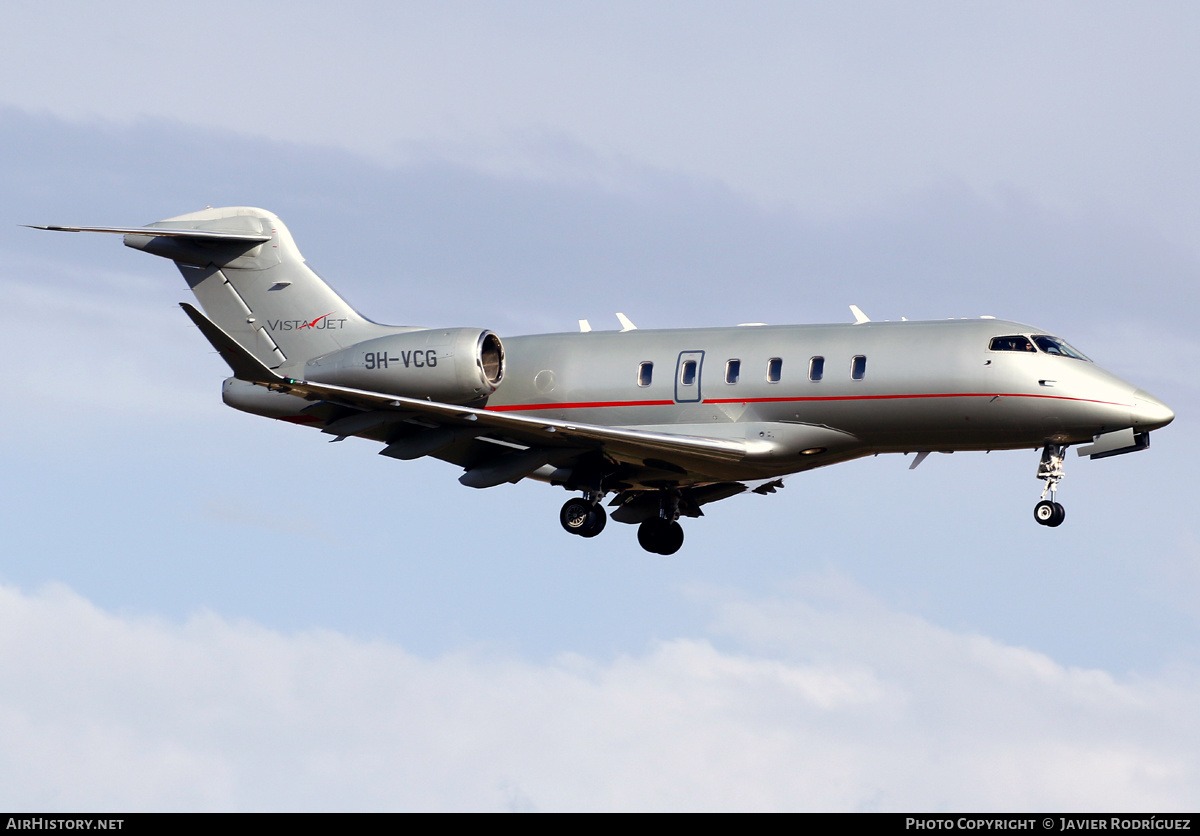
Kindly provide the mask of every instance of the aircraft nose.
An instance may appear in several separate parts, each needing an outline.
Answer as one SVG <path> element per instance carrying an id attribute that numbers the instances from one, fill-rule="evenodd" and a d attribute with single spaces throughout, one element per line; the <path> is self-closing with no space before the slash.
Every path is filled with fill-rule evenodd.
<path id="1" fill-rule="evenodd" d="M 1136 429 L 1148 431 L 1161 428 L 1171 423 L 1175 416 L 1174 412 L 1164 403 L 1143 390 L 1139 389 L 1134 392 L 1133 404 L 1131 410 L 1132 420 Z"/>

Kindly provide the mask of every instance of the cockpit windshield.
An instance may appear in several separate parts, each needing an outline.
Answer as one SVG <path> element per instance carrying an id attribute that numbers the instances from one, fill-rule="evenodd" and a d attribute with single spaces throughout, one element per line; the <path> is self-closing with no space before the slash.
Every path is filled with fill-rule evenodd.
<path id="1" fill-rule="evenodd" d="M 1091 360 L 1059 338 L 1047 335 L 1034 335 L 1032 339 L 1041 350 L 1048 354 L 1069 357 L 1087 362 Z"/>
<path id="2" fill-rule="evenodd" d="M 1027 337 L 1020 335 L 993 337 L 988 348 L 993 351 L 1015 351 L 1035 353 L 1036 349 Z"/>
<path id="3" fill-rule="evenodd" d="M 1088 362 L 1092 362 L 1087 357 L 1059 338 L 1048 335 L 1034 335 L 1030 337 L 1022 335 L 1006 335 L 992 338 L 988 347 L 990 351 L 997 351 L 1031 353 L 1043 352 L 1051 355 L 1068 357 Z"/>

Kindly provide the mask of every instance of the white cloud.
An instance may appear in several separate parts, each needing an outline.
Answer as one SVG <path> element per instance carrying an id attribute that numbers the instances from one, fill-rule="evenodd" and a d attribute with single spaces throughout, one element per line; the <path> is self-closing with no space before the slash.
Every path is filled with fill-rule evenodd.
<path id="1" fill-rule="evenodd" d="M 567 654 L 544 664 L 477 650 L 423 659 L 395 646 L 318 630 L 286 634 L 201 613 L 181 625 L 105 612 L 61 586 L 31 594 L 0 586 L 0 804 L 10 809 L 667 809 L 1098 810 L 1190 808 L 1200 800 L 1198 702 L 1192 674 L 1127 680 L 1102 671 L 1065 668 L 1036 652 L 945 629 L 887 608 L 839 582 L 813 579 L 808 594 L 758 602 L 719 596 L 717 638 L 677 638 L 609 661 Z"/>

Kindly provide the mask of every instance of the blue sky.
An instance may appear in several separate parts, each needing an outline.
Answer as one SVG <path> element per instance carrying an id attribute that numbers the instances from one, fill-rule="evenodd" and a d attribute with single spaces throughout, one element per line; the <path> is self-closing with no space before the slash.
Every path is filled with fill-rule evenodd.
<path id="1" fill-rule="evenodd" d="M 5 355 L 0 651 L 0 805 L 12 809 L 1191 809 L 1197 802 L 1200 545 L 1194 514 L 1198 271 L 1196 11 L 1183 4 L 844 5 L 604 4 L 272 5 L 213 4 L 207 13 L 139 4 L 16 8 L 0 64 L 0 336 Z M 1169 403 L 1179 415 L 1145 453 L 1096 462 L 1070 457 L 1062 497 L 1069 520 L 1055 531 L 1034 524 L 1036 452 L 934 456 L 912 473 L 903 457 L 879 457 L 795 477 L 774 497 L 732 497 L 689 525 L 686 547 L 670 559 L 643 553 L 628 525 L 588 542 L 563 534 L 555 518 L 565 493 L 536 483 L 469 491 L 442 462 L 395 463 L 357 439 L 330 445 L 318 434 L 227 410 L 218 399 L 225 368 L 175 306 L 188 293 L 172 266 L 106 239 L 31 232 L 20 223 L 140 224 L 210 205 L 263 205 L 286 220 L 310 264 L 370 318 L 400 324 L 488 326 L 502 335 L 614 325 L 618 309 L 643 327 L 847 321 L 851 302 L 878 319 L 994 315 L 1039 324 Z"/>

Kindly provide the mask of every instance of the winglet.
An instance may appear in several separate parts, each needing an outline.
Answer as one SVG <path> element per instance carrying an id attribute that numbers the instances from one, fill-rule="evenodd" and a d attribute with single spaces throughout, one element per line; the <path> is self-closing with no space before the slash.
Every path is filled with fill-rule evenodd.
<path id="1" fill-rule="evenodd" d="M 861 324 L 870 322 L 870 320 L 857 305 L 849 305 L 850 309 L 855 319 L 855 324 Z"/>
<path id="2" fill-rule="evenodd" d="M 626 315 L 617 311 L 616 316 L 620 324 L 622 325 L 621 332 L 625 332 L 637 329 L 636 325 L 634 325 Z"/>
<path id="3" fill-rule="evenodd" d="M 288 381 L 268 368 L 256 357 L 189 303 L 180 303 L 180 306 L 230 367 L 236 378 L 253 383 L 285 383 Z"/>

